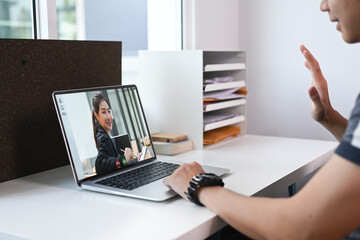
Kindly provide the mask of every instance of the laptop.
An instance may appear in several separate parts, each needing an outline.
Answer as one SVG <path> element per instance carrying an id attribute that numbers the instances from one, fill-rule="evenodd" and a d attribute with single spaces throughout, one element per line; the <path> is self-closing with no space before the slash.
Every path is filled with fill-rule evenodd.
<path id="1" fill-rule="evenodd" d="M 77 184 L 84 189 L 123 196 L 156 201 L 163 201 L 177 195 L 174 191 L 168 189 L 163 183 L 163 178 L 168 176 L 182 164 L 180 162 L 163 160 L 157 158 L 155 150 L 152 145 L 150 133 L 140 99 L 138 90 L 135 85 L 123 85 L 121 86 L 110 86 L 97 88 L 57 91 L 52 94 L 53 99 L 63 135 L 74 177 Z M 203 166 L 205 171 L 214 173 L 220 176 L 227 173 L 229 169 L 207 166 Z M 123 144 L 121 140 L 125 141 L 124 146 L 116 146 L 111 136 L 117 136 L 119 144 Z M 122 150 L 131 152 L 130 157 L 126 158 Z"/>

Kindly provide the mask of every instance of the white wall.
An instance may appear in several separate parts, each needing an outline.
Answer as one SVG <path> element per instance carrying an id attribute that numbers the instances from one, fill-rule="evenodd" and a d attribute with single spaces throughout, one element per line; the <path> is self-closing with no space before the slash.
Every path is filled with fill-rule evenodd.
<path id="1" fill-rule="evenodd" d="M 148 38 L 147 50 L 181 50 L 181 0 L 174 0 L 170 1 L 166 0 L 147 0 L 147 16 Z M 122 61 L 122 84 L 131 84 L 136 83 L 139 79 L 139 70 L 138 55 L 134 56 L 123 56 Z"/>
<path id="2" fill-rule="evenodd" d="M 319 10 L 320 1 L 308 0 L 271 0 L 267 1 L 255 0 L 230 0 L 224 9 L 223 0 L 197 0 L 203 7 L 196 6 L 199 11 L 195 11 L 195 20 L 205 22 L 215 17 L 219 19 L 228 19 L 227 7 L 233 16 L 233 9 L 237 8 L 239 19 L 231 25 L 215 26 L 211 24 L 206 28 L 196 28 L 196 49 L 233 49 L 237 48 L 247 50 L 248 111 L 248 133 L 252 134 L 334 140 L 332 136 L 317 123 L 312 120 L 309 112 L 310 104 L 307 91 L 311 83 L 310 74 L 303 64 L 304 60 L 299 50 L 300 44 L 304 44 L 312 51 L 319 61 L 324 74 L 328 81 L 330 95 L 333 105 L 339 112 L 348 117 L 360 88 L 360 45 L 349 45 L 343 42 L 341 35 L 335 28 L 335 24 L 330 22 L 327 14 Z M 216 33 L 217 29 L 220 34 L 231 34 L 234 39 L 239 39 L 238 44 L 224 41 L 224 48 L 215 43 L 211 46 L 206 41 L 209 37 L 209 33 Z M 213 9 L 218 9 L 217 13 L 213 13 Z"/>
<path id="3" fill-rule="evenodd" d="M 147 13 L 148 35 L 148 50 L 181 50 L 181 0 L 147 0 L 147 7 L 148 5 Z"/>
<path id="4" fill-rule="evenodd" d="M 240 18 L 239 13 L 239 0 L 184 0 L 183 3 L 183 29 L 184 36 L 183 47 L 184 49 L 213 50 L 234 50 L 239 49 L 240 32 L 239 31 Z"/>

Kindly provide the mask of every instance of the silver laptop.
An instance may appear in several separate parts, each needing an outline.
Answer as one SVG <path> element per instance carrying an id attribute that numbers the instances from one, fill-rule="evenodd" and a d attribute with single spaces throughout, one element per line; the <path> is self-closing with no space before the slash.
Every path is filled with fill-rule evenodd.
<path id="1" fill-rule="evenodd" d="M 171 174 L 181 163 L 173 161 L 164 161 L 157 159 L 140 99 L 138 91 L 135 85 L 126 85 L 96 88 L 59 91 L 53 92 L 53 98 L 64 139 L 73 173 L 76 183 L 81 187 L 89 190 L 155 201 L 163 201 L 177 195 L 174 191 L 168 189 L 163 183 L 163 179 Z M 227 173 L 229 169 L 207 166 L 203 166 L 206 172 L 210 172 L 220 175 Z M 115 146 L 121 143 L 120 138 L 115 144 L 116 136 L 127 136 L 130 142 L 125 144 L 127 146 Z"/>

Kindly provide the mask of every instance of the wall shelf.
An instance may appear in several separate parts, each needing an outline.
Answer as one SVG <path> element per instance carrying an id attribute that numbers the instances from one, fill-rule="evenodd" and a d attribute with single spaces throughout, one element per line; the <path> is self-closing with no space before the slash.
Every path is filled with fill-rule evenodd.
<path id="1" fill-rule="evenodd" d="M 185 50 L 183 51 L 139 51 L 139 62 L 140 76 L 138 81 L 134 82 L 138 87 L 148 124 L 151 132 L 166 132 L 181 133 L 185 134 L 193 141 L 195 149 L 203 149 L 203 138 L 204 130 L 207 131 L 229 125 L 240 127 L 241 131 L 236 138 L 245 135 L 246 131 L 246 124 L 247 102 L 243 95 L 233 95 L 235 90 L 246 86 L 246 64 L 245 59 L 246 55 L 245 51 L 217 51 Z M 217 122 L 209 123 L 204 127 L 204 116 L 208 111 L 212 114 L 228 112 L 234 115 L 234 117 Z M 204 80 L 216 79 L 217 78 L 227 78 L 231 81 L 223 83 L 204 84 Z M 204 102 L 204 96 L 206 96 L 220 93 L 224 90 L 229 96 L 216 97 L 209 101 Z"/>

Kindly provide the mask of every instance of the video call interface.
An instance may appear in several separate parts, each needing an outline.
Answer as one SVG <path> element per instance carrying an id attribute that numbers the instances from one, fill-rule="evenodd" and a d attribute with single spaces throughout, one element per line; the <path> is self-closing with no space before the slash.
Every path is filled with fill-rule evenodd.
<path id="1" fill-rule="evenodd" d="M 137 87 L 120 87 L 116 88 L 94 91 L 57 94 L 56 99 L 70 153 L 72 157 L 73 165 L 79 180 L 96 175 L 116 170 L 118 168 L 123 168 L 144 160 L 149 159 L 154 157 L 154 153 L 136 88 Z"/>

